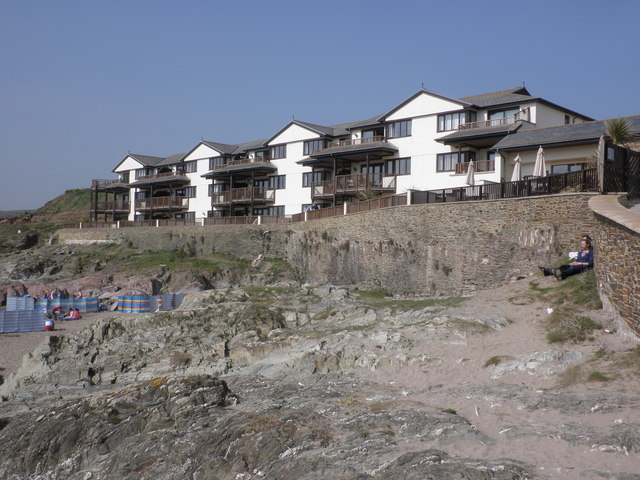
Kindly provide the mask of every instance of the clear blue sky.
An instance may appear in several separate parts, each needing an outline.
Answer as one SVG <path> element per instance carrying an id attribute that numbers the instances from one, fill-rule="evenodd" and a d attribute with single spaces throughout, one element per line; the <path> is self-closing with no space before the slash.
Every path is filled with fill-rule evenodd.
<path id="1" fill-rule="evenodd" d="M 111 171 L 129 152 L 160 156 L 189 151 L 202 138 L 232 144 L 269 137 L 294 118 L 323 125 L 358 120 L 384 113 L 417 91 L 422 86 L 447 96 L 458 97 L 517 87 L 523 83 L 535 95 L 597 119 L 640 114 L 640 98 L 638 94 L 640 1 L 544 0 L 533 2 L 493 1 L 327 1 L 81 0 L 0 0 L 0 210 L 36 209 L 70 188 L 88 188 L 92 178 L 115 178 Z"/>

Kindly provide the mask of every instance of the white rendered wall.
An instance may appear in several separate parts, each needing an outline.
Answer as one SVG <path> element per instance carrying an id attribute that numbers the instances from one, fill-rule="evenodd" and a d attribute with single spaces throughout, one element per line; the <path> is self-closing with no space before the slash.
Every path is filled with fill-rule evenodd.
<path id="1" fill-rule="evenodd" d="M 268 145 L 271 146 L 286 143 L 286 158 L 282 159 L 275 159 L 270 161 L 278 168 L 277 175 L 286 175 L 286 188 L 275 191 L 275 200 L 274 205 L 279 206 L 284 206 L 286 215 L 298 213 L 302 212 L 302 205 L 311 203 L 311 188 L 302 188 L 302 181 L 303 173 L 312 172 L 311 167 L 305 167 L 295 162 L 308 157 L 303 154 L 304 141 L 315 139 L 321 137 L 317 133 L 292 123 L 291 125 L 270 141 Z"/>
<path id="2" fill-rule="evenodd" d="M 138 169 L 145 167 L 139 162 L 130 156 L 128 156 L 112 171 L 119 173 L 128 171 L 132 171 L 132 172 Z M 130 176 L 131 182 L 136 176 Z"/>
<path id="3" fill-rule="evenodd" d="M 209 190 L 209 185 L 214 182 L 210 179 L 203 178 L 202 175 L 209 172 L 209 158 L 213 157 L 222 156 L 221 152 L 218 151 L 205 144 L 201 143 L 184 158 L 184 162 L 193 161 L 197 161 L 197 171 L 192 173 L 187 174 L 191 186 L 196 186 L 196 197 L 189 199 L 189 212 L 195 212 L 196 219 L 207 218 L 208 212 L 212 209 L 211 202 L 211 198 L 208 194 Z"/>
<path id="4" fill-rule="evenodd" d="M 444 112 L 459 110 L 463 109 L 463 105 L 452 100 L 448 100 L 422 92 L 418 96 L 411 101 L 394 112 L 385 119 L 387 122 L 397 120 L 405 119 Z"/>

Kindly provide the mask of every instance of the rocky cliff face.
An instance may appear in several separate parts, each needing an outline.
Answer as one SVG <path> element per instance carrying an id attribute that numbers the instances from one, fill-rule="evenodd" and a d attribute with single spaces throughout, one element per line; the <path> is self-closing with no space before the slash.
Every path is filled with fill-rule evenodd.
<path id="1" fill-rule="evenodd" d="M 545 305 L 529 296 L 529 282 L 520 282 L 498 291 L 467 298 L 434 300 L 390 298 L 371 300 L 370 293 L 353 289 L 285 283 L 270 286 L 226 287 L 189 295 L 179 311 L 157 314 L 99 314 L 90 328 L 76 335 L 53 335 L 25 359 L 21 368 L 0 386 L 0 479 L 210 479 L 229 480 L 280 479 L 437 479 L 636 478 L 640 415 L 637 386 L 627 381 L 604 388 L 600 386 L 557 388 L 559 376 L 591 362 L 598 348 L 615 348 L 606 333 L 594 333 L 594 340 L 552 349 L 540 329 Z M 499 298 L 520 299 L 501 304 Z"/>

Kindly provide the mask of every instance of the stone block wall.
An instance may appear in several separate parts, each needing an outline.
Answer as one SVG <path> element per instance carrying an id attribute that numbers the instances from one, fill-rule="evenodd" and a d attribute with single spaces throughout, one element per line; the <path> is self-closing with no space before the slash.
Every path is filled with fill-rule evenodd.
<path id="1" fill-rule="evenodd" d="M 623 326 L 631 329 L 635 335 L 640 335 L 640 213 L 633 213 L 619 203 L 625 200 L 625 196 L 611 195 L 606 195 L 593 198 L 590 202 L 590 206 L 596 214 L 597 228 L 594 233 L 595 251 L 595 268 L 600 294 L 606 307 L 612 309 Z"/>
<path id="2" fill-rule="evenodd" d="M 475 202 L 401 206 L 356 214 L 285 225 L 194 226 L 180 227 L 66 230 L 59 232 L 59 242 L 77 245 L 94 242 L 125 242 L 138 249 L 180 249 L 197 254 L 227 253 L 251 260 L 261 253 L 267 256 L 285 258 L 295 269 L 303 282 L 358 285 L 363 288 L 382 288 L 390 292 L 429 295 L 458 295 L 503 284 L 513 279 L 537 272 L 537 266 L 554 262 L 570 251 L 576 250 L 581 234 L 594 232 L 595 220 L 587 204 L 592 194 L 579 193 L 562 195 Z"/>

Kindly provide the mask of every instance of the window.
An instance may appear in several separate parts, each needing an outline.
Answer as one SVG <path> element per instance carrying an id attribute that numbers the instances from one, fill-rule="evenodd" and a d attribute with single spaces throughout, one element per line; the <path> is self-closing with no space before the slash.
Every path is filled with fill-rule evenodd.
<path id="1" fill-rule="evenodd" d="M 209 159 L 209 170 L 212 170 L 216 168 L 226 164 L 227 162 L 227 158 L 225 157 L 220 156 L 218 157 L 213 157 Z"/>
<path id="2" fill-rule="evenodd" d="M 208 187 L 208 196 L 211 196 L 210 197 L 215 193 L 220 193 L 224 191 L 225 191 L 226 184 L 219 183 L 217 184 L 209 184 Z"/>
<path id="3" fill-rule="evenodd" d="M 286 158 L 286 145 L 278 145 L 271 148 L 271 159 L 277 159 Z"/>
<path id="4" fill-rule="evenodd" d="M 437 172 L 454 171 L 456 163 L 464 163 L 473 160 L 475 161 L 475 152 L 450 152 L 452 153 L 437 154 Z"/>
<path id="5" fill-rule="evenodd" d="M 311 187 L 314 183 L 321 182 L 328 179 L 330 172 L 322 171 L 317 171 L 315 172 L 303 173 L 303 182 L 302 187 Z"/>
<path id="6" fill-rule="evenodd" d="M 197 162 L 195 161 L 184 162 L 184 169 L 185 173 L 193 173 L 197 171 Z"/>
<path id="7" fill-rule="evenodd" d="M 564 116 L 564 121 L 565 125 L 569 125 L 571 123 L 569 114 Z"/>
<path id="8" fill-rule="evenodd" d="M 395 138 L 402 137 L 411 136 L 411 120 L 405 120 L 401 121 L 393 122 L 387 125 L 388 138 Z"/>
<path id="9" fill-rule="evenodd" d="M 565 173 L 582 170 L 586 168 L 586 163 L 576 163 L 572 164 L 551 165 L 551 173 L 554 174 Z"/>
<path id="10" fill-rule="evenodd" d="M 125 172 L 123 173 L 119 173 L 119 181 L 122 183 L 129 183 L 129 172 Z"/>
<path id="11" fill-rule="evenodd" d="M 303 154 L 306 155 L 310 155 L 317 151 L 321 150 L 325 148 L 325 139 L 315 139 L 317 140 L 304 141 Z"/>
<path id="12" fill-rule="evenodd" d="M 379 174 L 383 173 L 384 168 L 384 164 L 372 164 L 367 167 L 367 166 L 368 165 L 365 164 L 361 165 L 361 173 L 366 174 L 366 173 L 375 174 Z"/>
<path id="13" fill-rule="evenodd" d="M 256 151 L 254 155 L 254 158 L 258 161 L 268 161 L 270 157 L 269 156 L 269 152 L 265 150 L 261 151 Z"/>
<path id="14" fill-rule="evenodd" d="M 187 186 L 189 187 L 185 187 L 183 191 L 184 191 L 183 195 L 188 198 L 195 198 L 196 196 L 196 186 Z"/>
<path id="15" fill-rule="evenodd" d="M 271 189 L 285 189 L 286 187 L 286 176 L 284 175 L 277 175 L 279 176 L 274 176 L 268 177 L 268 188 Z"/>
<path id="16" fill-rule="evenodd" d="M 464 112 L 457 112 L 440 115 L 438 115 L 438 122 L 437 131 L 439 132 L 453 130 L 457 130 L 460 124 L 476 121 L 476 112 L 470 111 L 466 111 Z"/>
<path id="17" fill-rule="evenodd" d="M 135 178 L 138 179 L 141 177 L 146 176 L 151 174 L 151 169 L 145 168 L 141 168 L 143 169 L 137 169 L 135 172 Z"/>
<path id="18" fill-rule="evenodd" d="M 272 206 L 274 207 L 260 208 L 253 208 L 253 215 L 270 216 L 284 216 L 284 212 L 285 208 L 284 206 Z"/>
<path id="19" fill-rule="evenodd" d="M 407 175 L 411 173 L 411 158 L 400 158 L 398 159 L 392 159 L 386 161 L 386 174 L 395 175 Z"/>
<path id="20" fill-rule="evenodd" d="M 186 220 L 194 220 L 195 218 L 195 212 L 186 212 L 183 214 L 183 218 Z"/>
<path id="21" fill-rule="evenodd" d="M 490 111 L 487 118 L 491 121 L 490 125 L 501 125 L 510 123 L 514 123 L 507 120 L 508 119 L 515 120 L 519 118 L 520 110 L 518 107 L 514 108 L 501 110 Z"/>

